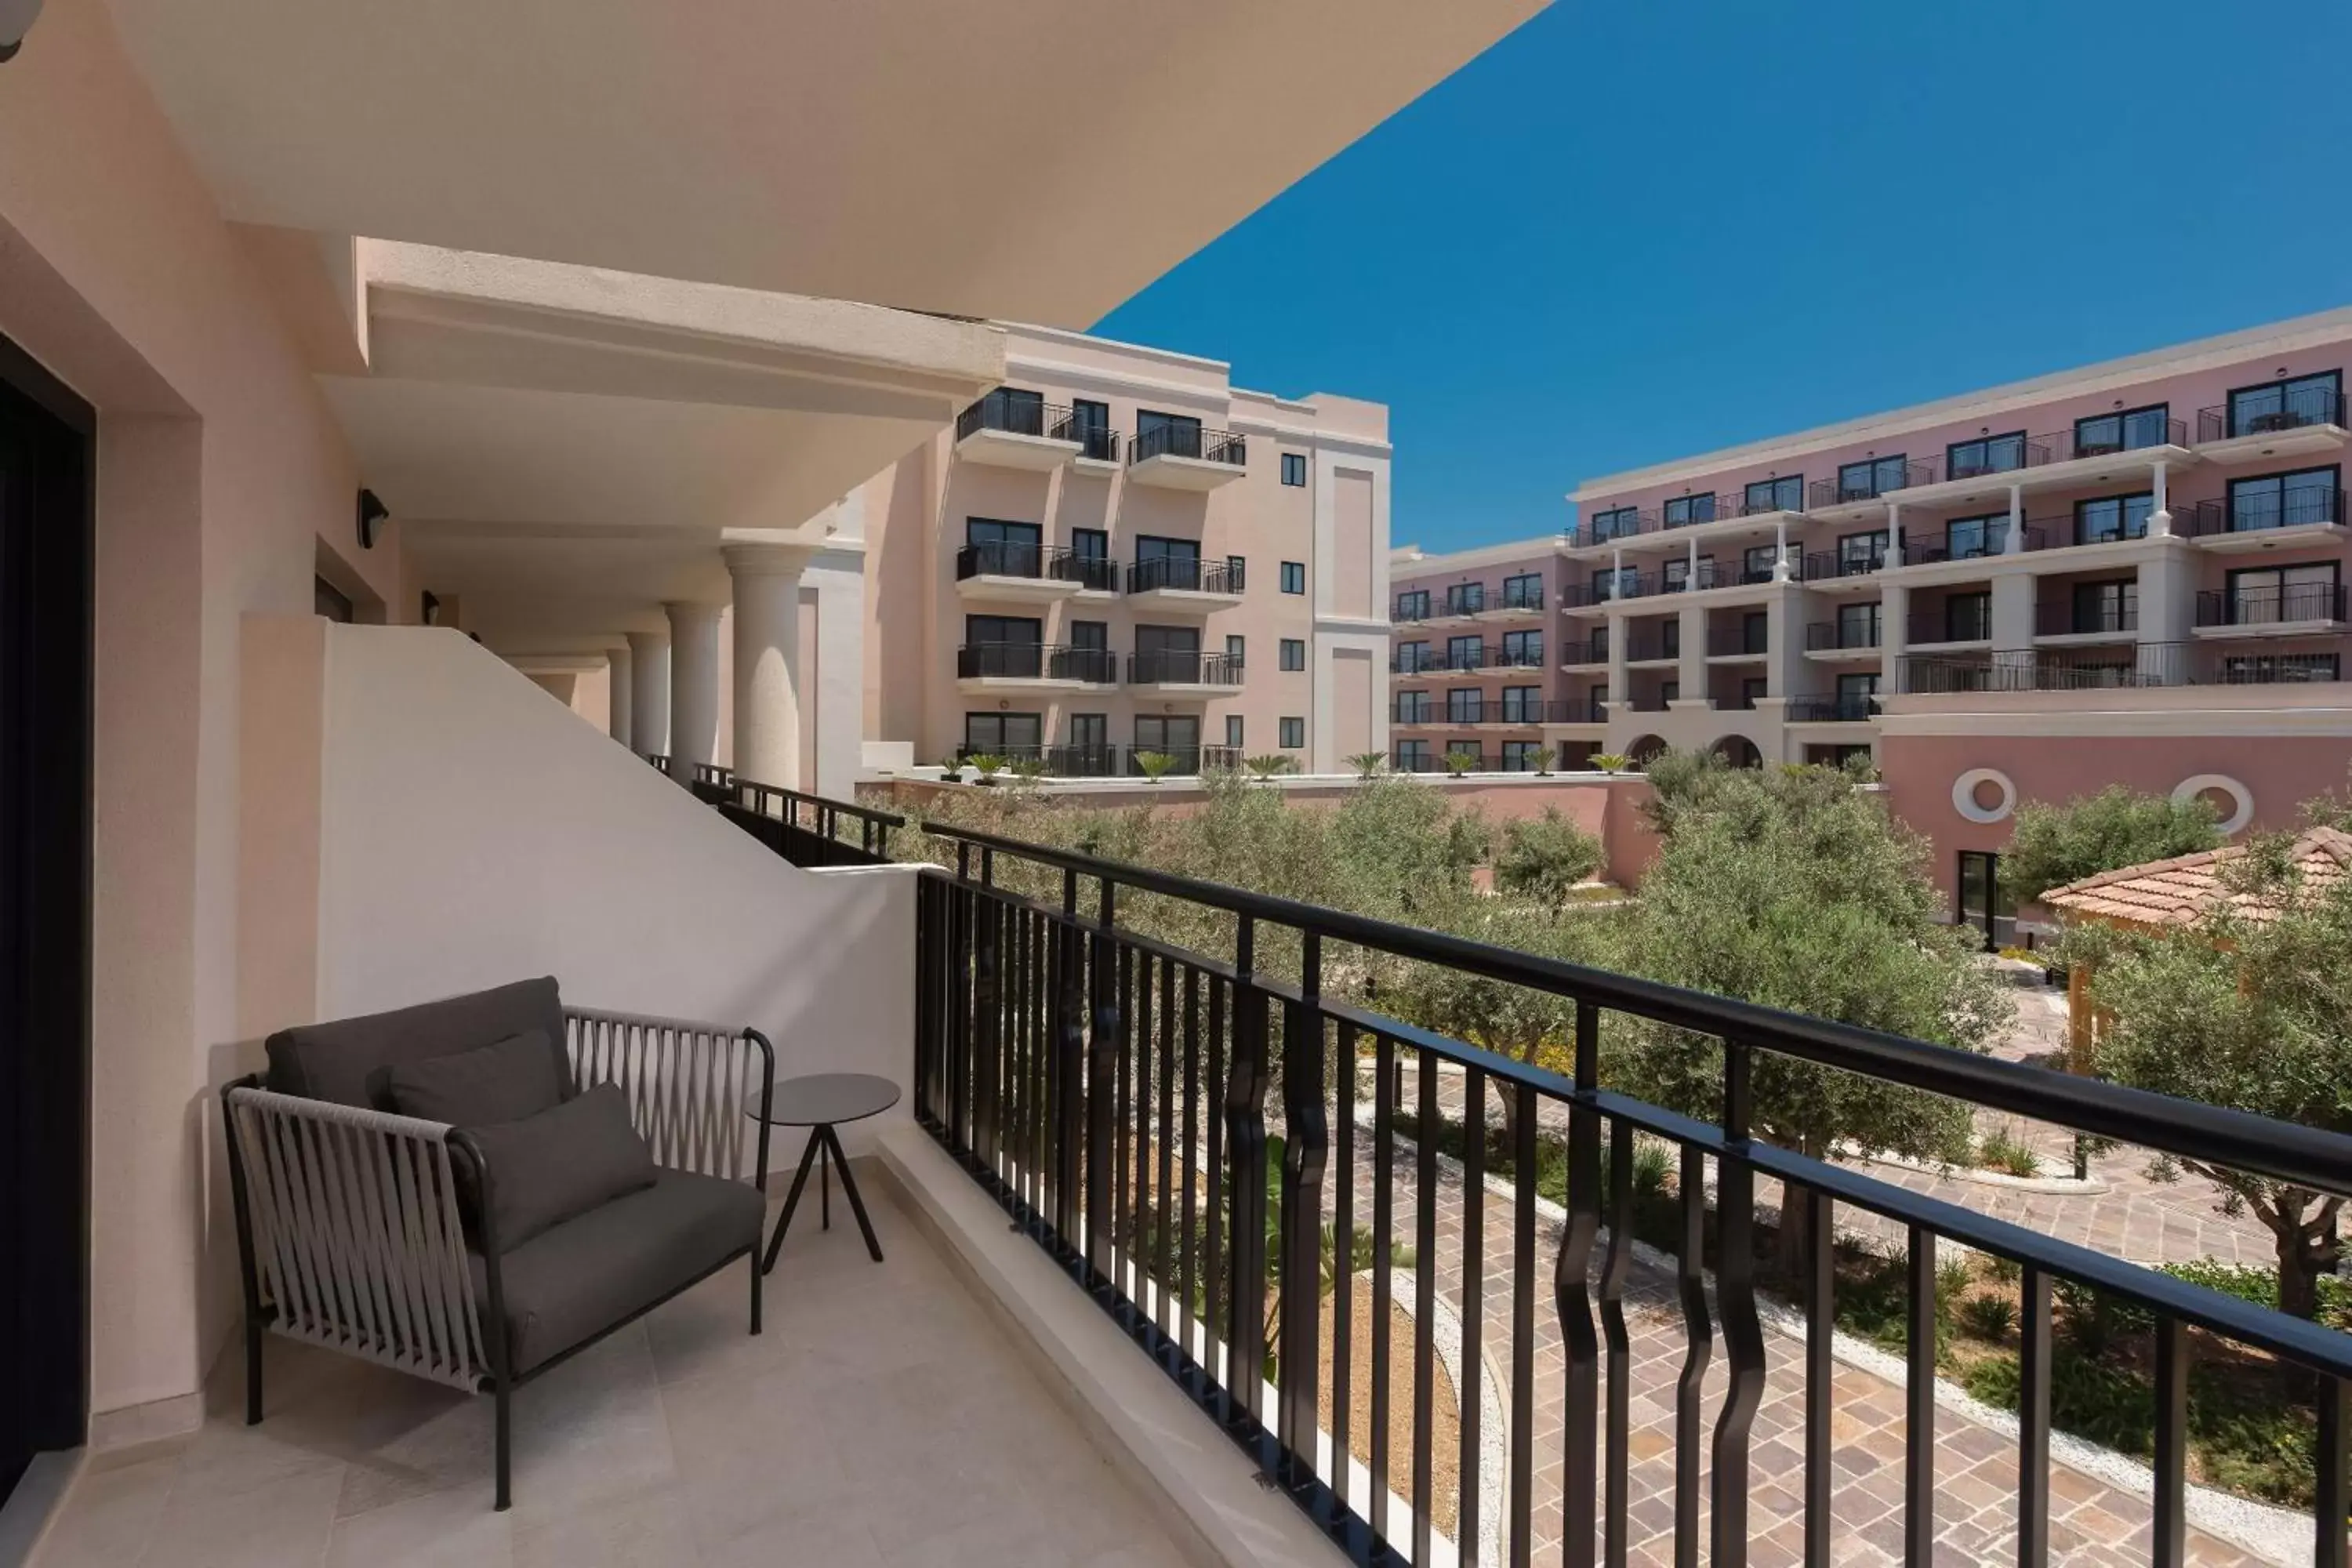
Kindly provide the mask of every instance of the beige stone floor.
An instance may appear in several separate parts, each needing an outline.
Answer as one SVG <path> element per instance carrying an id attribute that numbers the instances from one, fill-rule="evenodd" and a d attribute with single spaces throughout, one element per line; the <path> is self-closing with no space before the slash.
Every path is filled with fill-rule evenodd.
<path id="1" fill-rule="evenodd" d="M 747 1335 L 747 1269 L 737 1264 L 516 1394 L 512 1510 L 490 1509 L 491 1402 L 275 1339 L 268 1345 L 268 1415 L 257 1428 L 242 1425 L 240 1352 L 225 1355 L 205 1426 L 194 1435 L 94 1458 L 34 1562 L 43 1568 L 382 1563 L 461 1565 L 760 1564 L 908 1568 L 934 1563 L 1156 1568 L 1182 1561 L 1136 1495 L 1105 1462 L 907 1218 L 866 1183 L 887 1262 L 870 1264 L 845 1212 L 824 1234 L 804 1206 L 768 1286 L 766 1333 Z"/>

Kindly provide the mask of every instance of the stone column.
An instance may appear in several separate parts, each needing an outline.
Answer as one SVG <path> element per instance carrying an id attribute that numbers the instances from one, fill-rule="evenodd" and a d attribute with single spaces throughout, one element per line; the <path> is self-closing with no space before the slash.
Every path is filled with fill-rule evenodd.
<path id="1" fill-rule="evenodd" d="M 669 644 L 666 633 L 631 632 L 626 634 L 630 647 L 631 711 L 630 742 L 635 752 L 646 756 L 667 753 L 669 742 Z"/>
<path id="2" fill-rule="evenodd" d="M 718 738 L 719 701 L 719 606 L 688 602 L 667 602 L 663 606 L 670 625 L 669 699 L 671 777 L 679 784 L 691 784 L 694 766 L 712 762 Z"/>
<path id="3" fill-rule="evenodd" d="M 2012 484 L 2009 489 L 2009 511 L 2008 531 L 2004 542 L 2003 553 L 2017 554 L 2025 552 L 2027 544 L 2021 495 L 2021 486 Z"/>
<path id="4" fill-rule="evenodd" d="M 808 790 L 814 781 L 814 759 L 801 756 L 801 694 L 805 675 L 800 664 L 800 595 L 803 571 L 814 552 L 811 547 L 766 543 L 732 543 L 721 548 L 732 584 L 733 716 L 735 771 L 740 777 L 789 789 Z"/>
<path id="5" fill-rule="evenodd" d="M 1907 644 L 1908 589 L 1902 584 L 1884 584 L 1882 588 L 1881 605 L 1882 692 L 1889 694 L 1904 692 L 1903 674 Z"/>
<path id="6" fill-rule="evenodd" d="M 632 728 L 633 696 L 632 682 L 632 654 L 628 648 L 608 650 L 608 734 L 625 746 L 633 745 Z"/>
<path id="7" fill-rule="evenodd" d="M 2147 534 L 2152 537 L 2169 537 L 2172 531 L 2172 515 L 2168 510 L 2168 467 L 2166 461 L 2160 459 L 2152 463 L 2152 511 L 2147 522 Z"/>

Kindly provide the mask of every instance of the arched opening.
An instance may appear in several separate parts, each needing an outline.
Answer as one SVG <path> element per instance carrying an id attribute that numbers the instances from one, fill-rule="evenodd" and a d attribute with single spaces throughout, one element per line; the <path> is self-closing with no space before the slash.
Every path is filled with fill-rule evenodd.
<path id="1" fill-rule="evenodd" d="M 1758 747 L 1747 737 L 1735 734 L 1723 737 L 1712 748 L 1726 763 L 1734 767 L 1757 769 L 1761 767 L 1763 759 Z"/>
<path id="2" fill-rule="evenodd" d="M 1652 760 L 1668 749 L 1665 741 L 1654 734 L 1646 734 L 1635 740 L 1628 749 L 1626 754 L 1632 762 L 1638 765 L 1645 765 Z"/>

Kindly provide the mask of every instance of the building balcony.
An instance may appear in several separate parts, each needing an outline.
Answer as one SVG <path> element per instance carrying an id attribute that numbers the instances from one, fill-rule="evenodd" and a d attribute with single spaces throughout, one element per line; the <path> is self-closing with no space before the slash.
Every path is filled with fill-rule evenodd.
<path id="1" fill-rule="evenodd" d="M 2322 387 L 2299 387 L 2260 405 L 2223 405 L 2198 411 L 2197 454 L 2206 461 L 2229 466 L 2339 453 L 2352 437 L 2344 395 Z"/>
<path id="2" fill-rule="evenodd" d="M 1129 443 L 1128 476 L 1131 481 L 1164 489 L 1196 492 L 1213 490 L 1243 477 L 1247 464 L 1246 438 L 1236 433 L 1171 425 L 1137 433 Z"/>
<path id="3" fill-rule="evenodd" d="M 1566 721 L 1567 701 L 1500 698 L 1487 698 L 1468 701 L 1450 700 L 1441 708 L 1434 704 L 1416 708 L 1401 702 L 1394 705 L 1394 722 L 1429 727 L 1483 725 L 1532 726 L 1549 722 Z M 1456 692 L 1456 700 L 1466 694 Z"/>
<path id="4" fill-rule="evenodd" d="M 1769 651 L 1769 637 L 1763 630 L 1737 626 L 1710 628 L 1706 641 L 1706 657 L 1710 662 L 1742 662 L 1765 658 Z"/>
<path id="5" fill-rule="evenodd" d="M 2316 583 L 2264 588 L 2245 587 L 2199 592 L 2195 605 L 2195 632 L 2200 637 L 2295 637 L 2340 627 L 2347 620 L 2347 589 L 2339 584 Z"/>
<path id="6" fill-rule="evenodd" d="M 1805 652 L 1810 657 L 1839 658 L 1874 655 L 1881 645 L 1880 627 L 1874 618 L 1865 624 L 1853 625 L 1840 621 L 1814 622 L 1807 625 Z"/>
<path id="7" fill-rule="evenodd" d="M 1803 554 L 1796 574 L 1810 590 L 1841 593 L 1876 593 L 1875 576 L 1887 563 L 1887 552 L 1883 545 L 1864 552 L 1827 551 L 1811 552 Z"/>
<path id="8" fill-rule="evenodd" d="M 1105 648 L 1017 642 L 963 644 L 956 652 L 959 689 L 969 694 L 994 691 L 1038 690 L 1043 691 L 1110 689 L 1118 685 L 1118 656 Z"/>
<path id="9" fill-rule="evenodd" d="M 2083 427 L 2040 435 L 2000 437 L 1958 443 L 1943 454 L 1906 462 L 1901 487 L 1880 486 L 1876 498 L 1898 498 L 1905 506 L 1966 506 L 1990 510 L 1990 502 L 2005 502 L 2011 488 L 2027 494 L 2144 479 L 2158 462 L 2175 473 L 2203 459 L 2188 447 L 2186 422 L 2150 414 L 2085 421 Z M 1822 485 L 1836 485 L 1835 480 L 1817 481 L 1817 497 Z"/>
<path id="10" fill-rule="evenodd" d="M 1082 424 L 1072 408 L 1046 404 L 1038 396 L 999 388 L 966 407 L 956 421 L 956 455 L 959 459 L 1007 468 L 1049 471 L 1078 458 L 1116 459 L 1118 436 L 1112 431 Z"/>
<path id="11" fill-rule="evenodd" d="M 1246 570 L 1240 562 L 1161 557 L 1136 561 L 1126 569 L 1126 593 L 1135 607 L 1198 613 L 1235 606 L 1243 603 Z"/>
<path id="12" fill-rule="evenodd" d="M 1952 616 L 1940 610 L 1930 610 L 1909 616 L 1906 626 L 1907 646 L 1914 647 L 1941 646 L 1957 647 L 1990 644 L 1990 631 L 1989 616 L 1984 615 Z"/>
<path id="13" fill-rule="evenodd" d="M 1938 477 L 1933 466 L 1924 461 L 1890 461 L 1868 478 L 1828 477 L 1813 480 L 1808 487 L 1807 514 L 1814 519 L 1833 521 L 1870 516 L 1883 511 L 1885 497 L 1931 483 Z"/>
<path id="14" fill-rule="evenodd" d="M 1873 696 L 1855 694 L 1794 696 L 1786 700 L 1782 711 L 1784 721 L 1790 723 L 1851 723 L 1866 722 L 1877 716 L 1876 700 Z"/>
<path id="15" fill-rule="evenodd" d="M 1087 594 L 1116 594 L 1118 584 L 1118 566 L 1105 557 L 1079 554 L 1066 548 L 996 542 L 967 545 L 957 551 L 954 565 L 959 597 L 1000 602 L 1048 603 Z"/>
<path id="16" fill-rule="evenodd" d="M 2173 532 L 2194 540 L 2202 550 L 2231 553 L 2338 543 L 2345 536 L 2345 496 L 2342 490 L 2297 493 L 2262 505 L 2236 505 L 2227 499 L 2212 499 L 2173 507 Z"/>
<path id="17" fill-rule="evenodd" d="M 1217 695 L 1242 684 L 1244 662 L 1230 656 L 1171 651 L 1129 653 L 1127 663 L 1127 684 L 1167 695 Z"/>
<path id="18" fill-rule="evenodd" d="M 1585 638 L 1569 637 L 1563 641 L 1561 664 L 1563 668 L 1572 668 L 1605 666 L 1609 661 L 1609 635 L 1606 627 L 1596 630 Z"/>
<path id="19" fill-rule="evenodd" d="M 2066 598 L 2042 602 L 2036 605 L 2035 635 L 2037 643 L 2048 642 L 2134 640 L 2139 625 L 2137 604 L 2078 605 Z"/>
<path id="20" fill-rule="evenodd" d="M 2341 680 L 2344 648 L 2342 637 L 2323 636 L 2295 648 L 2269 651 L 2203 641 L 2144 642 L 2110 649 L 2003 649 L 1963 656 L 1912 655 L 1904 659 L 1903 690 L 1913 695 L 1940 695 L 2019 691 L 2097 690 L 2168 687 L 2299 685 Z"/>

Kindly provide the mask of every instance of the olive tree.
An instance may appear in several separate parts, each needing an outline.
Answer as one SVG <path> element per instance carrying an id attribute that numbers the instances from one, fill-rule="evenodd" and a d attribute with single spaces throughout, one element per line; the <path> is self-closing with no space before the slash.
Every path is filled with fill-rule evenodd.
<path id="1" fill-rule="evenodd" d="M 2223 841 L 2212 805 L 2200 796 L 2176 802 L 2167 795 L 2137 793 L 2119 784 L 2063 804 L 2026 803 L 2019 808 L 2010 847 L 2000 858 L 2000 876 L 2005 891 L 2019 903 L 2035 900 L 2045 891 L 2098 873 L 2214 848 Z"/>
<path id="2" fill-rule="evenodd" d="M 1601 839 L 1564 816 L 1557 806 L 1547 806 L 1541 817 L 1514 821 L 1505 825 L 1494 863 L 1494 882 L 1498 890 L 1522 896 L 1556 910 L 1570 902 L 1575 889 L 1604 864 L 1605 850 Z"/>

